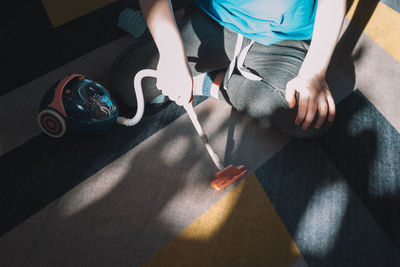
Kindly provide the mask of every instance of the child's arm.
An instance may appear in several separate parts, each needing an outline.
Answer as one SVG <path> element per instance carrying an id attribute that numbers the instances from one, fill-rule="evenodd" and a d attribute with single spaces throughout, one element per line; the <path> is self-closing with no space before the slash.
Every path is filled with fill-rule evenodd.
<path id="1" fill-rule="evenodd" d="M 160 57 L 157 68 L 157 87 L 172 100 L 181 105 L 190 102 L 192 98 L 192 94 L 193 80 L 188 65 L 181 36 L 175 21 L 170 0 L 139 0 L 141 9 L 159 52 Z"/>
<path id="2" fill-rule="evenodd" d="M 315 128 L 320 128 L 327 118 L 329 122 L 333 121 L 335 114 L 335 103 L 325 79 L 326 72 L 340 33 L 346 9 L 346 0 L 318 0 L 317 10 L 315 19 L 313 35 L 309 50 L 297 76 L 288 82 L 286 90 L 286 98 L 290 108 L 294 107 L 296 103 L 295 93 L 299 92 L 298 111 L 295 123 L 298 125 L 303 123 L 302 128 L 305 130 L 310 126 L 318 110 L 318 118 L 315 124 Z"/>

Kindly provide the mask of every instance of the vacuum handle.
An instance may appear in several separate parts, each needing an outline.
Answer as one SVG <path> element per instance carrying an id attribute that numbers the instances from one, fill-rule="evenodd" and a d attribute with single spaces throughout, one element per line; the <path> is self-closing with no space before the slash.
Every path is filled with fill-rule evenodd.
<path id="1" fill-rule="evenodd" d="M 193 108 L 192 103 L 188 103 L 188 104 L 183 105 L 197 132 L 204 144 L 213 161 L 215 165 L 219 170 L 223 170 L 225 168 L 224 167 L 219 158 L 210 145 L 207 137 L 199 122 L 196 114 Z"/>
<path id="2" fill-rule="evenodd" d="M 157 74 L 156 70 L 148 69 L 143 69 L 136 74 L 134 80 L 134 88 L 137 100 L 137 111 L 134 117 L 130 118 L 120 117 L 117 118 L 117 123 L 127 126 L 131 126 L 135 125 L 140 121 L 143 116 L 144 112 L 144 105 L 145 107 L 143 92 L 141 84 L 142 79 L 145 77 L 153 77 L 157 78 Z"/>

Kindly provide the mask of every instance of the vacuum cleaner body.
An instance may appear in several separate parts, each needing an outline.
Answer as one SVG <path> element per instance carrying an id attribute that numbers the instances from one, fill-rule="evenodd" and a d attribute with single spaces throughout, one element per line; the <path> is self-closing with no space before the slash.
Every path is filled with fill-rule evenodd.
<path id="1" fill-rule="evenodd" d="M 71 132 L 87 134 L 99 134 L 107 132 L 114 126 L 119 114 L 118 108 L 109 92 L 100 84 L 86 78 L 80 74 L 70 74 L 53 85 L 44 96 L 40 105 L 38 117 L 39 126 L 43 132 L 52 137 L 62 137 L 67 131 Z"/>

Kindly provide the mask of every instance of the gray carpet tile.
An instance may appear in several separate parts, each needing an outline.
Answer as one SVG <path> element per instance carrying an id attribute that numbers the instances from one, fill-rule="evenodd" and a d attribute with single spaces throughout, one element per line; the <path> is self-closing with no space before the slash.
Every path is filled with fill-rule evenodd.
<path id="1" fill-rule="evenodd" d="M 397 0 L 381 0 L 381 2 L 385 4 L 398 12 L 400 12 L 400 2 Z"/>
<path id="2" fill-rule="evenodd" d="M 139 266 L 207 210 L 235 186 L 230 186 L 226 190 L 215 191 L 208 185 L 216 169 L 186 115 L 176 120 L 122 155 L 38 212 L 0 238 L 0 265 L 59 266 Z M 234 164 L 246 164 L 250 170 L 255 170 L 283 147 L 290 139 L 272 130 L 261 129 L 255 121 L 232 112 L 228 105 L 208 99 L 195 108 L 214 149 L 221 157 L 225 154 L 225 161 Z M 98 150 L 85 163 L 90 164 L 96 161 L 95 155 L 102 152 Z M 59 173 L 54 177 L 55 181 L 64 174 Z M 89 152 L 95 146 L 81 149 Z M 74 173 L 65 178 L 74 179 Z M 46 187 L 45 182 L 41 181 L 42 186 Z M 129 142 L 125 138 L 125 146 Z"/>
<path id="3" fill-rule="evenodd" d="M 0 235 L 5 233 L 45 206 L 101 169 L 111 162 L 167 125 L 183 114 L 184 110 L 176 105 L 167 103 L 160 106 L 150 106 L 146 109 L 144 118 L 137 126 L 129 128 L 117 124 L 112 131 L 103 135 L 79 135 L 69 134 L 60 139 L 54 139 L 42 133 L 0 158 L 0 172 L 2 176 L 0 183 L 0 210 L 2 217 L 0 224 Z M 204 100 L 204 98 L 198 98 L 196 104 Z"/>
<path id="4" fill-rule="evenodd" d="M 398 100 L 400 97 L 400 63 L 368 36 L 362 32 L 359 26 L 345 20 L 345 24 L 342 35 L 332 58 L 331 66 L 334 66 L 343 72 L 349 81 L 353 84 L 353 88 L 358 88 L 395 128 L 400 132 L 400 116 L 398 116 Z"/>

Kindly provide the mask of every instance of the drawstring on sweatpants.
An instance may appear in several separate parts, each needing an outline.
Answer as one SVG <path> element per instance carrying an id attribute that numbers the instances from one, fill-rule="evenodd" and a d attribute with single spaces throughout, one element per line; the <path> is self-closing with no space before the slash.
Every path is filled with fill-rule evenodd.
<path id="1" fill-rule="evenodd" d="M 227 71 L 227 75 L 225 79 L 228 81 L 230 78 L 235 68 L 235 66 L 242 76 L 250 80 L 251 80 L 259 81 L 263 79 L 259 76 L 246 70 L 243 66 L 245 59 L 250 48 L 251 48 L 255 41 L 253 40 L 245 47 L 242 50 L 243 40 L 243 35 L 239 33 L 237 38 L 233 57 Z M 226 85 L 228 83 L 224 83 L 226 87 Z"/>

